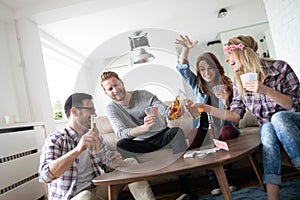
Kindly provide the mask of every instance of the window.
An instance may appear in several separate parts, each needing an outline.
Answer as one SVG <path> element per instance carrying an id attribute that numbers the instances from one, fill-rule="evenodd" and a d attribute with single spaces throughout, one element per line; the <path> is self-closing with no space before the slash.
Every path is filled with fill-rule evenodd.
<path id="1" fill-rule="evenodd" d="M 41 41 L 44 61 L 46 72 L 50 96 L 53 110 L 53 118 L 61 119 L 58 116 L 59 108 L 58 104 L 63 104 L 70 94 L 73 93 L 76 80 L 81 67 L 84 60 L 83 56 L 82 56 L 70 49 L 65 46 L 61 43 L 50 36 L 41 31 Z"/>

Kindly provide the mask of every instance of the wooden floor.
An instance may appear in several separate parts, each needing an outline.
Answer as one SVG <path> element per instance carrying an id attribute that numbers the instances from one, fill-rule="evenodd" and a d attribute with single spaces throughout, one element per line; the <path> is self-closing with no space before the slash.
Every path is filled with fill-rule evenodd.
<path id="1" fill-rule="evenodd" d="M 155 195 L 157 200 L 174 200 L 181 195 L 180 192 L 180 188 L 178 182 L 171 182 L 171 183 L 153 186 L 152 185 L 152 189 Z M 255 175 L 252 168 L 242 168 L 244 169 L 234 170 L 233 180 L 238 189 L 244 188 L 250 186 L 258 185 L 259 184 Z M 200 196 L 210 194 L 211 189 L 208 180 L 208 176 L 203 176 L 195 178 L 190 180 L 190 187 L 194 193 Z M 300 172 L 294 168 L 287 167 L 283 167 L 283 173 L 282 180 L 285 181 L 300 178 Z M 133 199 L 129 191 L 124 191 L 120 196 L 119 200 L 129 200 Z"/>

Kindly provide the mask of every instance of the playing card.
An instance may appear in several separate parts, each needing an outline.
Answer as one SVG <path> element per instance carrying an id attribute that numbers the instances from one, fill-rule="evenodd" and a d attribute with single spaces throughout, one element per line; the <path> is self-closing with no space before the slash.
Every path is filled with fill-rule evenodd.
<path id="1" fill-rule="evenodd" d="M 248 77 L 249 81 L 253 81 L 257 80 L 257 73 L 248 73 Z"/>
<path id="2" fill-rule="evenodd" d="M 191 158 L 195 157 L 196 153 L 196 151 L 188 151 L 182 156 L 185 158 Z"/>
<path id="3" fill-rule="evenodd" d="M 144 112 L 147 114 L 145 115 L 150 115 L 151 114 L 151 110 L 149 106 L 148 108 L 146 108 Z"/>
<path id="4" fill-rule="evenodd" d="M 217 85 L 213 87 L 214 94 L 215 93 L 219 93 L 223 86 L 224 85 Z"/>
<path id="5" fill-rule="evenodd" d="M 229 151 L 229 150 L 228 146 L 226 142 L 215 139 L 213 139 L 215 145 L 221 149 L 223 149 L 227 151 Z"/>
<path id="6" fill-rule="evenodd" d="M 249 81 L 249 76 L 246 74 L 242 74 L 241 76 L 240 74 L 241 81 L 244 88 L 245 88 L 245 83 Z"/>
<path id="7" fill-rule="evenodd" d="M 147 107 L 144 111 L 147 116 L 148 114 Z"/>
<path id="8" fill-rule="evenodd" d="M 151 114 L 155 116 L 159 115 L 158 114 L 158 107 L 152 106 L 150 110 L 151 110 Z"/>
<path id="9" fill-rule="evenodd" d="M 145 110 L 146 115 L 152 115 L 156 116 L 158 113 L 158 107 L 153 106 L 151 107 L 147 107 Z"/>
<path id="10" fill-rule="evenodd" d="M 245 88 L 245 83 L 249 81 L 256 80 L 257 80 L 257 73 L 245 73 L 247 74 L 243 74 L 240 76 L 243 87 Z"/>

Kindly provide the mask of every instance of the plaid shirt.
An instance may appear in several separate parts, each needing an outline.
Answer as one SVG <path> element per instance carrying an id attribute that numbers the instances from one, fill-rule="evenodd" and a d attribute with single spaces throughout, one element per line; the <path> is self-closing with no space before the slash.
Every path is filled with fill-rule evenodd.
<path id="1" fill-rule="evenodd" d="M 52 175 L 49 169 L 49 163 L 65 154 L 75 148 L 79 142 L 80 138 L 78 134 L 67 125 L 64 129 L 55 132 L 49 135 L 46 140 L 41 155 L 40 159 L 39 174 L 39 181 L 41 182 L 48 183 L 48 200 L 63 200 L 70 199 L 76 195 L 76 187 L 77 183 L 79 159 L 77 157 L 69 169 L 66 170 L 61 177 L 57 178 Z M 90 154 L 93 169 L 95 177 L 101 175 L 100 168 L 106 170 L 104 166 L 109 166 L 110 164 L 107 158 L 112 154 L 108 149 L 102 137 L 100 135 L 100 142 L 101 148 L 100 152 L 94 155 Z"/>
<path id="2" fill-rule="evenodd" d="M 299 81 L 296 75 L 290 66 L 286 62 L 278 60 L 274 60 L 272 61 L 264 61 L 267 71 L 267 76 L 263 83 L 265 85 L 283 94 L 289 95 L 292 99 L 293 105 L 288 111 L 296 112 L 300 112 L 300 88 Z M 242 118 L 245 112 L 246 106 L 250 112 L 258 118 L 258 123 L 263 124 L 269 122 L 273 114 L 279 111 L 286 111 L 286 109 L 282 107 L 275 102 L 267 96 L 262 94 L 246 91 L 246 97 L 244 98 L 238 91 L 236 87 L 236 83 L 234 83 L 233 91 L 234 95 L 233 100 L 230 106 L 230 110 L 235 112 L 239 114 Z"/>

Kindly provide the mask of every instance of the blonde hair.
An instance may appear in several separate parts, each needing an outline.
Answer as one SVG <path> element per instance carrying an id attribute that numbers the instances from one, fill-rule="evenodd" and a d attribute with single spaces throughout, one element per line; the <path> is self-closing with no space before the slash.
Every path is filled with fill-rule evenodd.
<path id="1" fill-rule="evenodd" d="M 241 78 L 240 80 L 240 75 L 251 72 L 256 73 L 257 73 L 257 77 L 259 81 L 260 80 L 267 75 L 267 72 L 262 60 L 261 60 L 256 52 L 258 49 L 258 45 L 257 43 L 252 36 L 246 35 L 248 36 L 239 35 L 239 36 L 231 38 L 226 45 L 236 45 L 243 44 L 244 46 L 243 50 L 238 49 L 234 50 L 231 52 L 239 61 L 241 65 L 241 69 L 237 72 L 235 72 L 235 77 L 238 91 L 243 94 L 244 97 L 246 92 L 242 85 Z"/>

